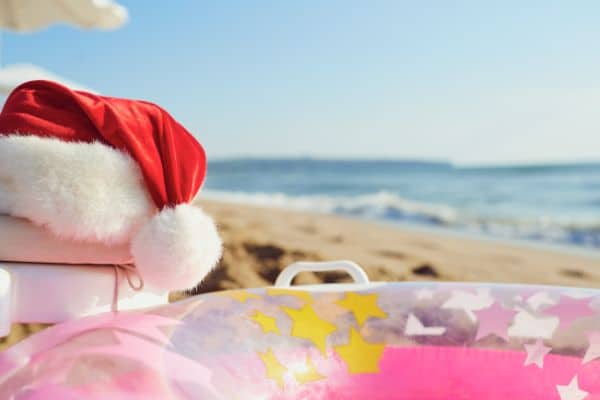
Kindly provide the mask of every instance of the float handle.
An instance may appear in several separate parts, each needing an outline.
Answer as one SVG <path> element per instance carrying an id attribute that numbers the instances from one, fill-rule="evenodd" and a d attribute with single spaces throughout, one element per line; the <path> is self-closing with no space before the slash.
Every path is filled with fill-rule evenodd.
<path id="1" fill-rule="evenodd" d="M 369 284 L 369 278 L 362 268 L 354 262 L 346 260 L 335 260 L 337 261 L 317 262 L 299 262 L 293 263 L 286 267 L 278 276 L 275 282 L 276 287 L 290 287 L 295 276 L 302 272 L 316 272 L 339 271 L 345 271 L 352 277 L 355 283 L 360 284 Z"/>

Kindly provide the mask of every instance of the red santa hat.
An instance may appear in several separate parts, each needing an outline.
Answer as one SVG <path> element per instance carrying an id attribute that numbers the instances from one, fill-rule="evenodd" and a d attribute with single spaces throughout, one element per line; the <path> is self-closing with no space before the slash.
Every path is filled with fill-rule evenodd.
<path id="1" fill-rule="evenodd" d="M 0 116 L 0 212 L 26 218 L 60 236 L 68 239 L 111 244 L 131 243 L 131 252 L 137 269 L 147 285 L 158 289 L 175 290 L 193 287 L 214 267 L 221 255 L 221 242 L 212 219 L 191 203 L 199 191 L 206 174 L 206 156 L 203 148 L 189 132 L 160 107 L 148 102 L 108 97 L 70 89 L 50 81 L 30 81 L 16 88 L 7 99 Z"/>

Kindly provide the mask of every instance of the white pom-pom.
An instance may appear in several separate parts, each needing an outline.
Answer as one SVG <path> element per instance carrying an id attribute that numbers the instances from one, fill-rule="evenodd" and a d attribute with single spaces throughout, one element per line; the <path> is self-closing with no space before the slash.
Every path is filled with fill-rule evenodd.
<path id="1" fill-rule="evenodd" d="M 192 288 L 198 283 L 212 270 L 219 260 L 222 252 L 222 243 L 213 220 L 198 207 L 187 204 L 180 204 L 173 208 L 166 208 L 153 217 L 143 225 L 132 241 L 131 249 L 137 269 L 145 284 L 149 287 L 161 290 L 182 290 Z"/>

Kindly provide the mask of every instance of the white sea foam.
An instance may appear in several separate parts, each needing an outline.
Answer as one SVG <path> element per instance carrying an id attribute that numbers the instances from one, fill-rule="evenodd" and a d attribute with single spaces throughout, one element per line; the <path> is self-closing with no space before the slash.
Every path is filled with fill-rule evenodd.
<path id="1" fill-rule="evenodd" d="M 377 219 L 402 220 L 419 219 L 433 224 L 450 225 L 456 221 L 456 211 L 449 206 L 414 202 L 400 197 L 392 193 L 381 191 L 376 193 L 354 196 L 311 195 L 293 196 L 281 193 L 259 193 L 229 192 L 209 190 L 203 192 L 203 198 L 253 205 L 274 207 L 314 212 L 353 215 Z"/>

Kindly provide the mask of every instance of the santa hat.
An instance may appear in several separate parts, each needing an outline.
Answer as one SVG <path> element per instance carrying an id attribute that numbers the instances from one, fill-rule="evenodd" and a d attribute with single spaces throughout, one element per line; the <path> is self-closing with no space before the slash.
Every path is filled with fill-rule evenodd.
<path id="1" fill-rule="evenodd" d="M 71 89 L 50 81 L 30 81 L 16 88 L 9 96 L 0 115 L 0 212 L 26 218 L 63 238 L 111 244 L 131 243 L 131 252 L 138 272 L 148 286 L 168 290 L 177 290 L 193 287 L 214 267 L 221 255 L 221 242 L 212 219 L 197 207 L 190 204 L 199 191 L 206 174 L 206 159 L 204 149 L 189 132 L 160 107 L 147 102 L 107 97 Z"/>

